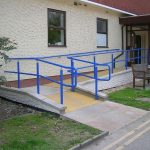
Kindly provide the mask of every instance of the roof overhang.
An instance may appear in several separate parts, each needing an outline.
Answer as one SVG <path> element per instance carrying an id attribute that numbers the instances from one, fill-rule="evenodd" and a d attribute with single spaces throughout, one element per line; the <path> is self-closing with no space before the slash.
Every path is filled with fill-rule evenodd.
<path id="1" fill-rule="evenodd" d="M 119 23 L 123 25 L 150 25 L 150 14 L 148 15 L 134 16 L 127 17 L 123 17 L 119 18 Z"/>
<path id="2" fill-rule="evenodd" d="M 125 11 L 112 7 L 102 4 L 94 2 L 87 0 L 81 0 L 79 1 L 83 2 L 93 5 L 104 8 L 114 11 L 121 13 L 130 15 L 135 16 L 136 16 L 138 15 Z"/>

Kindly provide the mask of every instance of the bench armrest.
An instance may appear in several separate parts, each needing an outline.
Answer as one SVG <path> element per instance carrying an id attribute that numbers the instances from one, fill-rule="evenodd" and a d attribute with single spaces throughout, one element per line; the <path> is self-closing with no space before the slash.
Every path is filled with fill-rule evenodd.
<path id="1" fill-rule="evenodd" d="M 133 77 L 141 78 L 145 78 L 146 76 L 146 71 L 133 71 Z"/>
<path id="2" fill-rule="evenodd" d="M 133 71 L 133 74 L 135 72 L 139 73 L 137 72 L 142 73 L 146 73 L 146 71 Z"/>

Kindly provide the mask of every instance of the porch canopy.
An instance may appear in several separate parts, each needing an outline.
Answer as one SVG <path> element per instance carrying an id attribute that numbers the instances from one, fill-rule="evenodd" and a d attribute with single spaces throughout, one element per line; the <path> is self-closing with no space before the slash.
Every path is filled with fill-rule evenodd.
<path id="1" fill-rule="evenodd" d="M 141 32 L 142 33 L 146 33 L 147 37 L 146 35 L 147 41 L 145 38 L 145 43 L 147 44 L 143 47 L 148 48 L 149 51 L 148 56 L 148 61 L 150 65 L 150 14 L 146 15 L 134 16 L 120 17 L 119 19 L 119 23 L 125 27 L 126 31 L 126 48 L 140 48 L 135 46 L 137 45 L 136 43 L 135 36 Z M 124 37 L 124 31 L 122 36 Z"/>
<path id="2" fill-rule="evenodd" d="M 142 15 L 140 16 L 135 16 L 125 17 L 121 17 L 119 20 L 120 24 L 125 25 L 150 25 L 150 15 Z"/>

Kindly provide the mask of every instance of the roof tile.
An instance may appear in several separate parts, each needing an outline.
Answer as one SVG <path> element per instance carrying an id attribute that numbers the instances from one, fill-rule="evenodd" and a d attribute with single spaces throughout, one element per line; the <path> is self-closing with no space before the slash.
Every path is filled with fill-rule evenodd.
<path id="1" fill-rule="evenodd" d="M 115 8 L 125 11 L 139 15 L 141 15 L 150 14 L 150 0 L 122 0 L 124 1 L 120 0 L 88 0 L 90 1 L 98 3 L 109 6 Z"/>

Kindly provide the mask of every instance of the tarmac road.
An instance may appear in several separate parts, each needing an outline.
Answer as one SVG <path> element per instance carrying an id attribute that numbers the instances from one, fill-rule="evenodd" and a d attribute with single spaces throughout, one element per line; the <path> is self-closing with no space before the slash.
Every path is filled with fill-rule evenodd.
<path id="1" fill-rule="evenodd" d="M 126 126 L 120 129 L 113 132 L 109 135 L 93 143 L 92 143 L 84 148 L 81 149 L 84 150 L 150 150 L 150 113 L 149 111 L 146 115 Z"/>
<path id="2" fill-rule="evenodd" d="M 139 137 L 134 141 L 122 149 L 127 150 L 150 150 L 150 128 L 149 131 L 148 131 L 141 136 Z"/>

